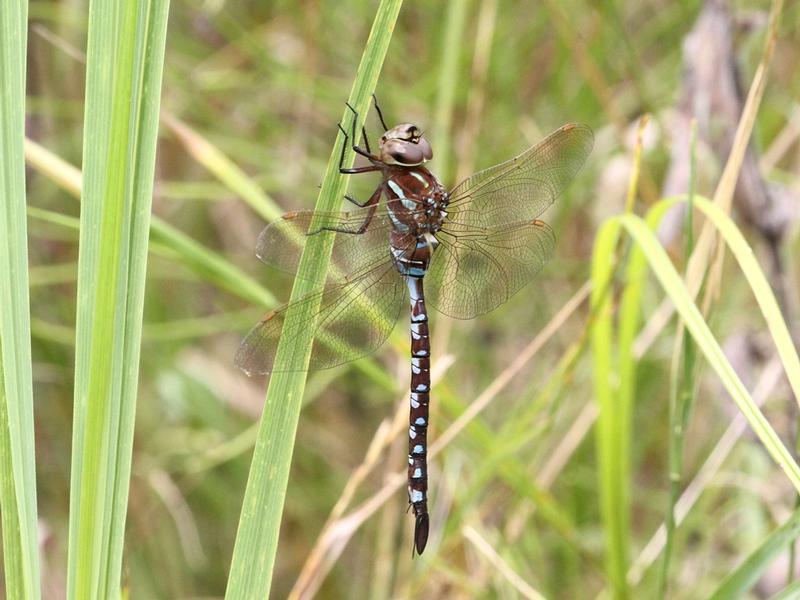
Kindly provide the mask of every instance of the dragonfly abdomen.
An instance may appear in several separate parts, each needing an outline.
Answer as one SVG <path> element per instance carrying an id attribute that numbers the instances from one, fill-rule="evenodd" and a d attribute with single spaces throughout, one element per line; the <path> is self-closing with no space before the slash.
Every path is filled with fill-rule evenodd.
<path id="1" fill-rule="evenodd" d="M 408 486 L 409 504 L 413 508 L 416 519 L 414 538 L 414 546 L 419 555 L 424 551 L 427 541 L 429 527 L 427 505 L 427 433 L 429 414 L 430 370 L 430 342 L 427 313 L 424 299 L 423 278 L 408 276 L 407 281 L 411 307 L 411 378 L 410 401 L 408 468 Z"/>

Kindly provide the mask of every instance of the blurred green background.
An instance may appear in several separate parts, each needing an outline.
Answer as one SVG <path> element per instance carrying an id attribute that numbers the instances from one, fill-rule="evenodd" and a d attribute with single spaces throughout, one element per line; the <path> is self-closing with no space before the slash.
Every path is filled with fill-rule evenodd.
<path id="1" fill-rule="evenodd" d="M 682 46 L 704 3 L 655 0 L 632 2 L 470 0 L 404 4 L 376 92 L 388 122 L 412 121 L 423 127 L 435 150 L 431 168 L 449 187 L 475 170 L 510 158 L 565 122 L 585 122 L 596 131 L 595 150 L 574 183 L 546 216 L 559 237 L 555 257 L 538 279 L 497 311 L 473 321 L 432 320 L 433 355 L 451 362 L 432 392 L 432 441 L 486 389 L 588 279 L 594 234 L 603 218 L 623 211 L 637 120 L 650 112 L 636 213 L 660 197 L 672 150 L 671 117 L 684 86 Z M 266 270 L 252 253 L 266 214 L 312 207 L 374 14 L 376 2 L 241 2 L 173 0 L 170 11 L 153 211 L 160 219 L 262 283 L 280 301 L 288 298 L 292 279 Z M 495 557 L 547 598 L 590 598 L 606 589 L 592 424 L 595 411 L 586 336 L 589 317 L 585 303 L 431 465 L 432 541 L 423 558 L 410 561 L 412 518 L 405 514 L 406 493 L 398 490 L 351 538 L 318 589 L 320 598 L 516 598 L 526 594 L 494 561 Z M 222 597 L 265 388 L 264 378 L 246 378 L 231 362 L 242 337 L 270 306 L 229 288 L 183 255 L 154 238 L 149 258 L 137 423 L 123 580 L 133 598 Z M 407 351 L 389 344 L 371 360 L 311 375 L 298 432 L 273 585 L 273 598 L 287 597 L 353 471 L 364 460 L 376 431 L 404 402 L 409 379 Z M 29 220 L 39 500 L 43 539 L 45 592 L 64 589 L 73 383 L 77 229 L 33 212 Z M 702 487 L 700 499 L 676 534 L 670 598 L 703 598 L 792 508 L 792 491 L 755 440 L 744 436 Z M 82 143 L 86 4 L 66 0 L 30 3 L 28 137 L 79 168 Z M 661 522 L 666 508 L 669 377 L 675 326 L 669 325 L 641 359 L 634 419 L 631 559 L 635 561 Z M 800 90 L 800 4 L 791 1 L 781 17 L 776 51 L 754 133 L 754 148 L 777 155 L 764 175 L 798 193 L 798 97 Z M 685 478 L 692 478 L 736 414 L 713 375 L 701 369 L 697 397 L 686 439 Z M 710 325 L 723 343 L 764 328 L 748 289 L 728 260 L 725 284 Z M 733 46 L 745 93 L 757 67 L 767 29 L 768 2 L 733 2 Z M 28 169 L 29 206 L 77 218 L 80 205 L 56 183 L 46 164 Z M 405 428 L 399 428 L 359 487 L 349 508 L 368 498 L 405 465 Z M 710 195 L 725 158 L 699 150 L 700 192 Z M 788 391 L 777 385 L 766 410 L 779 432 L 787 431 Z M 791 296 L 797 295 L 796 233 L 782 240 Z M 637 597 L 654 597 L 658 568 L 651 567 L 636 582 Z M 656 284 L 645 289 L 645 316 L 662 301 L 663 293 Z M 786 567 L 761 582 L 764 598 L 785 580 Z M 363 198 L 375 181 L 353 180 L 350 191 Z M 753 246 L 768 271 L 769 250 L 755 234 Z M 753 383 L 764 356 L 751 359 Z M 372 114 L 368 131 L 380 135 Z"/>

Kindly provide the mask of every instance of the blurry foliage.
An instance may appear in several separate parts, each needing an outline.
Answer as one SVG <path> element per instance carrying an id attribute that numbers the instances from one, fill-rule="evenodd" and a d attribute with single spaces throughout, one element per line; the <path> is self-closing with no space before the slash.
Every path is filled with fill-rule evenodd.
<path id="1" fill-rule="evenodd" d="M 475 89 L 470 76 L 480 2 L 472 0 L 458 53 L 450 163 L 457 166 L 462 148 L 476 143 L 476 169 L 507 159 L 564 122 L 583 121 L 595 130 L 598 142 L 586 168 L 548 216 L 559 236 L 556 257 L 538 279 L 496 312 L 469 322 L 432 321 L 433 353 L 453 352 L 457 360 L 432 395 L 432 439 L 503 370 L 588 276 L 591 245 L 599 219 L 622 210 L 627 173 L 616 178 L 604 169 L 617 156 L 629 157 L 627 128 L 643 111 L 652 111 L 657 139 L 644 158 L 642 197 L 656 200 L 670 139 L 659 125 L 681 86 L 681 42 L 700 10 L 700 1 L 592 2 L 499 2 L 476 139 L 464 139 L 466 108 Z M 324 598 L 367 598 L 369 589 L 397 597 L 514 597 L 515 591 L 461 535 L 465 523 L 477 528 L 511 567 L 547 597 L 590 598 L 604 588 L 593 440 L 581 439 L 548 493 L 568 527 L 560 531 L 534 507 L 529 485 L 593 398 L 588 354 L 580 343 L 586 327 L 586 307 L 570 320 L 502 394 L 432 465 L 433 520 L 436 546 L 411 565 L 404 491 L 353 537 L 319 593 Z M 260 413 L 265 381 L 247 378 L 231 365 L 237 343 L 264 309 L 214 285 L 170 251 L 149 256 L 140 388 L 123 581 L 134 598 L 219 596 L 223 593 L 252 449 L 250 429 Z M 191 2 L 172 0 L 161 109 L 175 115 L 239 166 L 283 209 L 309 208 L 316 195 L 341 111 L 373 17 L 374 4 L 355 1 Z M 352 365 L 309 377 L 309 403 L 300 420 L 272 595 L 285 598 L 353 468 L 361 462 L 375 430 L 407 389 L 407 357 L 388 348 L 376 357 L 395 389 Z M 66 563 L 73 350 L 68 337 L 55 334 L 74 327 L 77 232 L 32 218 L 29 246 L 33 270 L 62 266 L 61 277 L 32 287 L 38 479 L 41 518 L 47 529 L 44 573 L 57 582 Z M 687 599 L 712 590 L 745 552 L 735 531 L 746 524 L 752 546 L 791 508 L 789 485 L 758 459 L 763 450 L 746 439 L 678 533 L 673 568 L 674 597 Z M 267 276 L 251 250 L 264 221 L 196 160 L 166 127 L 162 127 L 156 167 L 154 214 L 261 281 L 277 298 L 288 298 L 290 279 Z M 75 165 L 80 163 L 84 64 L 71 49 L 85 48 L 85 2 L 31 2 L 28 136 Z M 443 48 L 445 3 L 406 3 L 376 92 L 388 121 L 414 121 L 437 139 L 434 117 Z M 654 344 L 639 372 L 632 459 L 634 474 L 632 529 L 637 552 L 662 520 L 666 491 L 666 412 L 671 333 Z M 767 90 L 755 130 L 756 145 L 766 148 L 796 115 L 800 83 L 800 5 L 792 2 L 785 12 Z M 713 377 L 703 378 L 686 444 L 686 473 L 693 473 L 731 417 L 731 409 Z M 729 277 L 712 326 L 721 335 L 761 325 L 751 314 L 752 300 L 740 276 Z M 29 205 L 77 217 L 80 206 L 43 175 L 29 170 Z M 759 54 L 764 27 L 754 27 L 737 37 L 743 82 L 749 82 Z M 382 483 L 382 474 L 403 468 L 403 451 L 388 454 L 355 497 L 362 501 Z M 777 167 L 797 189 L 797 143 Z M 397 570 L 377 582 L 378 558 L 397 560 Z M 564 371 L 555 371 L 565 352 L 578 342 L 577 359 Z M 659 290 L 645 290 L 645 318 L 662 299 Z M 741 11 L 766 10 L 768 2 L 736 3 Z M 390 523 L 391 550 L 375 553 Z M 646 598 L 656 578 L 649 572 L 640 588 Z M 757 485 L 734 481 L 742 469 Z M 370 186 L 362 181 L 351 188 L 363 194 Z M 510 447 L 498 458 L 493 452 L 506 442 Z M 797 255 L 796 238 L 786 250 Z M 371 115 L 369 132 L 379 134 Z"/>

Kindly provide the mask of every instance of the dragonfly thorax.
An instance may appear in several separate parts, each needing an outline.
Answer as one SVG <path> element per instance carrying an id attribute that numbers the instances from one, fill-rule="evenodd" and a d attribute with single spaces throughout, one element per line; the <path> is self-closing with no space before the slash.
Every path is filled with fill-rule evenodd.
<path id="1" fill-rule="evenodd" d="M 438 244 L 435 235 L 442 227 L 447 214 L 446 209 L 449 197 L 446 191 L 436 177 L 424 167 L 394 168 L 386 175 L 385 185 L 388 214 L 392 222 L 393 230 L 391 237 L 391 244 L 395 265 L 402 275 L 421 278 L 426 273 L 434 251 Z"/>
<path id="2" fill-rule="evenodd" d="M 426 233 L 435 233 L 440 230 L 447 215 L 446 209 L 449 197 L 447 192 L 435 176 L 425 167 L 418 166 L 413 168 L 393 168 L 386 173 L 385 188 L 388 211 L 396 230 L 401 233 L 409 233 L 415 236 L 421 236 Z"/>

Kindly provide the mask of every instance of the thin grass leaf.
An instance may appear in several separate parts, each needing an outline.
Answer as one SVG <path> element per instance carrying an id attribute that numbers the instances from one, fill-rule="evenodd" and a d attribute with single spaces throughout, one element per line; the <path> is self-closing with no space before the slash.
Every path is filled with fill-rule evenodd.
<path id="1" fill-rule="evenodd" d="M 248 176 L 218 148 L 182 121 L 168 113 L 162 113 L 162 120 L 175 135 L 190 154 L 230 189 L 239 195 L 254 211 L 267 220 L 273 220 L 279 218 L 282 212 L 276 202 L 271 198 Z"/>
<path id="2" fill-rule="evenodd" d="M 305 372 L 279 372 L 271 376 L 244 499 L 226 594 L 229 599 L 264 597 L 269 595 L 292 454 L 306 376 Z M 349 103 L 359 111 L 359 118 L 363 121 L 384 60 L 402 2 L 398 0 L 381 0 L 349 98 Z M 294 300 L 323 284 L 333 241 L 320 239 L 307 244 L 301 260 L 292 294 Z M 346 188 L 346 180 L 338 171 L 338 162 L 344 140 L 338 135 L 330 157 L 316 206 L 317 211 L 336 209 Z M 277 350 L 276 363 L 286 361 L 286 357 L 303 356 L 307 365 L 310 357 L 313 327 L 307 327 L 295 340 L 282 336 Z M 314 307 L 308 305 L 304 315 L 290 310 L 285 325 L 313 320 Z M 351 123 L 352 115 L 345 109 L 342 119 L 345 128 Z"/>
<path id="3" fill-rule="evenodd" d="M 737 182 L 766 84 L 766 78 L 774 49 L 779 19 L 782 10 L 783 0 L 774 0 L 772 5 L 769 30 L 759 64 L 752 81 L 737 127 L 731 149 L 713 196 L 713 202 L 729 213 Z M 695 245 L 695 249 L 686 267 L 686 278 L 692 297 L 696 297 L 699 290 L 708 273 L 709 285 L 706 289 L 704 306 L 711 302 L 719 290 L 723 254 L 721 239 L 715 244 L 715 232 L 711 223 L 706 223 L 702 228 Z M 716 257 L 716 262 L 712 263 L 709 274 L 709 266 L 712 256 Z M 715 245 L 718 251 L 712 254 Z"/>
<path id="4" fill-rule="evenodd" d="M 2 517 L 6 593 L 10 598 L 40 598 L 34 442 L 31 349 L 24 158 L 25 99 L 27 26 L 27 3 L 23 0 L 9 0 L 0 4 L 0 133 L 0 230 L 4 238 L 0 248 L 0 349 L 0 450 L 2 457 L 0 480 L 0 502 Z"/>
<path id="5" fill-rule="evenodd" d="M 780 592 L 773 596 L 771 596 L 769 600 L 796 600 L 800 595 L 800 580 L 796 580 L 785 588 Z"/>
<path id="6" fill-rule="evenodd" d="M 628 515 L 630 500 L 630 458 L 631 420 L 636 382 L 636 364 L 632 350 L 640 320 L 640 303 L 645 265 L 641 260 L 631 260 L 628 267 L 627 284 L 621 300 L 617 332 L 618 355 L 613 354 L 613 331 L 611 323 L 611 305 L 610 280 L 620 255 L 619 237 L 609 237 L 608 242 L 613 244 L 596 249 L 594 264 L 604 273 L 605 285 L 593 287 L 592 306 L 597 312 L 597 319 L 592 330 L 594 373 L 614 373 L 614 380 L 595 376 L 595 390 L 601 407 L 596 436 L 600 466 L 601 510 L 607 529 L 607 545 L 606 568 L 618 597 L 625 597 L 628 593 L 626 577 L 630 542 L 630 520 Z M 649 115 L 644 115 L 639 122 L 631 174 L 629 178 L 625 206 L 626 214 L 633 211 L 639 185 L 643 135 L 649 121 Z"/>
<path id="7" fill-rule="evenodd" d="M 117 597 L 120 593 L 120 577 L 134 425 L 150 213 L 168 4 L 162 0 L 122 3 L 111 0 L 95 0 L 90 4 L 85 118 L 83 199 L 81 209 L 74 416 L 67 597 L 77 599 Z"/>
<path id="8" fill-rule="evenodd" d="M 613 406 L 600 413 L 601 426 L 597 432 L 603 432 L 602 445 L 605 449 L 610 469 L 600 473 L 608 477 L 601 486 L 609 490 L 607 500 L 610 504 L 603 513 L 610 521 L 612 535 L 608 539 L 611 560 L 607 563 L 617 584 L 617 592 L 622 598 L 628 593 L 625 574 L 628 568 L 628 558 L 630 554 L 630 527 L 629 508 L 630 504 L 631 440 L 632 415 L 636 385 L 636 363 L 632 350 L 639 327 L 640 317 L 640 302 L 643 285 L 644 262 L 633 259 L 628 265 L 627 284 L 620 302 L 617 331 L 618 355 L 610 355 L 612 361 L 617 360 L 618 380 L 615 392 L 612 396 Z M 649 115 L 644 115 L 640 120 L 625 205 L 626 214 L 633 211 L 639 185 L 643 136 L 649 120 Z M 617 242 L 611 263 L 616 264 L 620 246 Z M 608 286 L 597 290 L 608 298 Z"/>
<path id="9" fill-rule="evenodd" d="M 178 255 L 184 264 L 211 282 L 246 300 L 269 308 L 277 305 L 276 299 L 265 287 L 230 262 L 156 216 L 152 216 L 150 223 L 151 243 L 162 245 Z M 51 180 L 74 197 L 79 198 L 82 182 L 82 175 L 81 171 L 40 145 L 30 140 L 26 140 L 25 151 L 28 162 L 39 172 Z M 64 225 L 72 223 L 69 217 L 62 217 Z M 29 212 L 41 216 L 41 212 L 29 208 Z"/>
<path id="10" fill-rule="evenodd" d="M 778 554 L 787 550 L 788 546 L 800 536 L 800 509 L 791 516 L 789 520 L 767 537 L 762 544 L 751 553 L 738 568 L 729 574 L 708 600 L 723 600 L 731 598 L 741 598 L 755 584 L 767 568 L 771 565 Z M 797 596 L 785 596 L 795 598 Z"/>
<path id="11" fill-rule="evenodd" d="M 736 403 L 775 461 L 785 472 L 794 486 L 800 485 L 800 469 L 791 457 L 750 396 L 724 355 L 661 246 L 651 233 L 663 215 L 678 199 L 671 199 L 656 203 L 648 215 L 647 223 L 632 215 L 625 215 L 609 220 L 596 238 L 593 260 L 593 306 L 596 313 L 596 322 L 592 332 L 595 390 L 600 409 L 598 428 L 598 453 L 600 462 L 601 508 L 607 529 L 607 570 L 617 597 L 626 597 L 629 593 L 624 577 L 617 569 L 623 568 L 626 553 L 625 518 L 616 513 L 628 511 L 624 502 L 627 476 L 623 468 L 628 462 L 619 449 L 623 445 L 615 438 L 621 434 L 618 423 L 627 415 L 625 390 L 633 389 L 622 384 L 631 375 L 626 363 L 633 360 L 632 349 L 619 342 L 619 356 L 614 355 L 611 321 L 612 311 L 611 299 L 601 291 L 609 284 L 613 265 L 613 251 L 616 246 L 621 226 L 625 228 L 637 244 L 631 253 L 626 277 L 628 285 L 622 299 L 620 312 L 621 330 L 626 327 L 623 321 L 638 319 L 638 301 L 644 276 L 645 263 L 655 273 L 707 359 Z M 781 357 L 790 380 L 800 372 L 800 362 L 793 347 L 785 342 L 790 338 L 771 289 L 741 234 L 724 212 L 705 198 L 694 197 L 695 205 L 706 214 L 723 235 L 751 285 L 778 346 L 784 348 Z"/>
<path id="12" fill-rule="evenodd" d="M 735 190 L 756 118 L 766 85 L 767 73 L 774 53 L 784 0 L 773 0 L 770 12 L 770 21 L 761 57 L 745 102 L 728 159 L 713 198 L 716 205 L 729 214 Z M 719 295 L 721 287 L 722 269 L 724 258 L 724 247 L 722 239 L 717 239 L 717 250 L 714 255 L 714 261 L 711 266 L 703 306 Z"/>
<path id="13" fill-rule="evenodd" d="M 731 218 L 716 204 L 703 197 L 694 196 L 695 205 L 715 226 L 735 258 L 752 291 L 765 320 L 784 368 L 795 398 L 800 402 L 800 359 L 774 293 L 750 246 Z"/>
<path id="14" fill-rule="evenodd" d="M 777 302 L 762 270 L 754 258 L 751 250 L 731 219 L 713 203 L 707 199 L 694 195 L 691 201 L 696 208 L 710 217 L 710 222 L 722 233 L 722 237 L 727 243 L 757 298 L 760 306 L 773 307 L 765 312 L 765 318 L 771 322 L 770 329 L 778 332 L 778 339 L 787 339 L 788 330 L 777 308 Z M 655 204 L 648 213 L 647 222 L 651 230 L 655 229 L 663 216 L 676 202 L 686 201 L 687 197 L 682 196 L 665 199 Z M 785 347 L 786 358 L 783 362 L 784 369 L 792 378 L 800 369 L 795 348 Z M 629 286 L 636 284 L 636 279 L 644 277 L 644 272 L 629 266 L 627 281 Z M 631 255 L 631 262 L 644 260 L 642 253 L 638 252 Z M 684 425 L 686 421 L 686 414 L 681 417 Z M 689 407 L 683 407 L 683 412 L 688 411 Z"/>
<path id="15" fill-rule="evenodd" d="M 600 484 L 600 510 L 606 530 L 606 573 L 615 591 L 616 597 L 624 597 L 628 594 L 625 574 L 627 569 L 627 517 L 621 519 L 620 514 L 627 509 L 628 477 L 623 468 L 626 461 L 621 455 L 619 406 L 617 402 L 618 368 L 613 352 L 613 332 L 612 321 L 613 313 L 612 296 L 608 291 L 616 263 L 616 252 L 619 236 L 619 228 L 609 228 L 607 235 L 597 235 L 593 251 L 591 308 L 594 319 L 591 336 L 593 381 L 595 397 L 599 407 L 596 440 L 599 469 L 598 476 Z"/>
<path id="16" fill-rule="evenodd" d="M 23 515 L 18 509 L 17 496 L 16 492 L 18 487 L 15 480 L 13 463 L 12 458 L 13 454 L 9 424 L 8 406 L 6 400 L 5 392 L 0 389 L 0 500 L 2 507 L 3 554 L 6 586 L 9 593 L 14 597 L 38 597 L 25 592 L 26 587 L 31 587 L 25 573 L 25 561 L 30 554 L 26 554 L 27 541 L 23 541 L 22 536 Z M 3 372 L 0 368 L 0 383 L 4 383 Z"/>
<path id="17" fill-rule="evenodd" d="M 636 243 L 632 256 L 640 252 L 644 254 L 648 264 L 677 310 L 697 344 L 750 425 L 778 466 L 783 470 L 794 487 L 800 491 L 800 469 L 754 402 L 744 385 L 725 356 L 688 292 L 686 287 L 648 225 L 641 219 L 632 215 L 623 215 L 606 222 L 598 235 L 595 248 L 605 248 L 609 240 L 619 235 L 620 228 L 624 228 L 633 238 Z M 695 197 L 696 206 L 721 221 L 728 218 L 719 209 L 705 199 Z M 603 272 L 598 269 L 593 272 L 593 285 L 604 285 L 607 280 L 602 278 Z M 668 203 L 661 203 L 660 209 Z"/>
<path id="18" fill-rule="evenodd" d="M 660 598 L 666 598 L 670 564 L 674 541 L 675 519 L 675 507 L 679 497 L 683 467 L 683 453 L 685 434 L 689 416 L 694 400 L 696 377 L 699 361 L 696 360 L 696 349 L 691 336 L 686 335 L 683 323 L 678 321 L 670 384 L 669 441 L 669 493 L 665 519 L 666 539 L 657 587 Z M 684 255 L 688 261 L 694 250 L 694 225 L 693 221 L 694 203 L 696 121 L 692 120 L 689 147 L 689 187 L 686 214 L 684 225 L 685 237 Z"/>
<path id="19" fill-rule="evenodd" d="M 452 158 L 452 133 L 451 133 L 456 91 L 458 87 L 458 76 L 461 71 L 458 65 L 463 45 L 467 11 L 470 0 L 453 0 L 448 3 L 443 25 L 442 54 L 438 81 L 437 98 L 434 121 L 435 129 L 434 147 L 436 147 L 439 177 L 444 181 L 450 181 L 450 177 Z"/>

